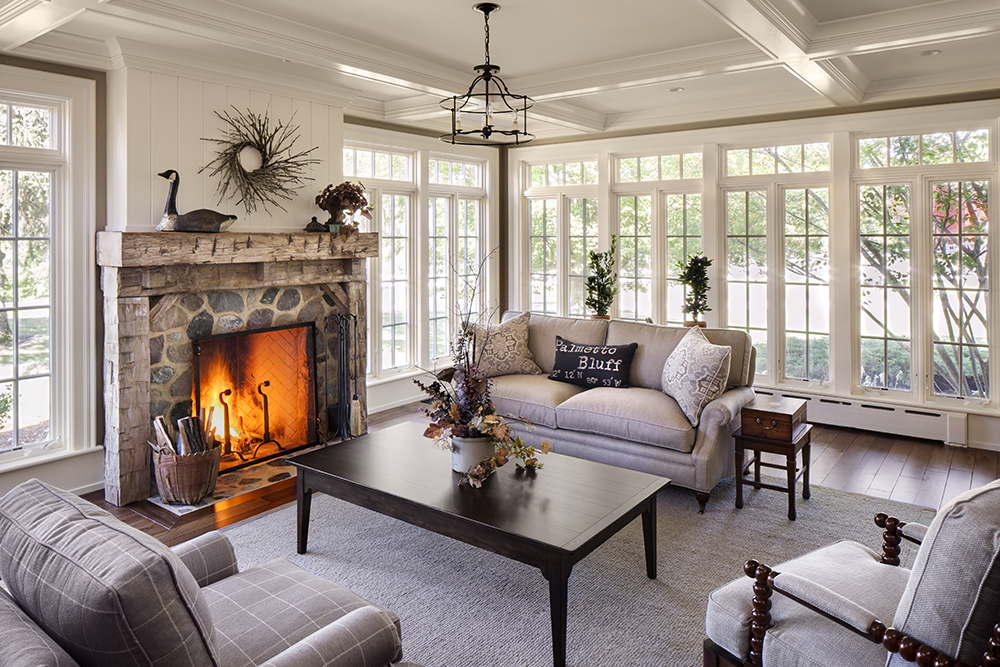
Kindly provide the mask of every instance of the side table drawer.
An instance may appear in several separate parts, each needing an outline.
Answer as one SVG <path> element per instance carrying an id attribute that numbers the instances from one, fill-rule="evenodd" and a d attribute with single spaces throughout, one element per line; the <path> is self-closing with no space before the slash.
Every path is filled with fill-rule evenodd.
<path id="1" fill-rule="evenodd" d="M 806 420 L 806 401 L 802 399 L 793 399 L 774 396 L 759 395 L 741 409 L 741 428 L 744 436 L 785 441 L 792 441 L 795 427 Z"/>

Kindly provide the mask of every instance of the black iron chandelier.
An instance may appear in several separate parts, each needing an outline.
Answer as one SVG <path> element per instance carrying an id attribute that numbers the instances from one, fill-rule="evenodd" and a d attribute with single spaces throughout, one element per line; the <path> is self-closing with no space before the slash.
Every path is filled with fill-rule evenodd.
<path id="1" fill-rule="evenodd" d="M 441 140 L 454 144 L 492 145 L 525 144 L 536 137 L 526 131 L 527 111 L 534 103 L 532 99 L 524 95 L 511 94 L 505 83 L 498 75 L 500 67 L 490 63 L 489 50 L 489 17 L 491 13 L 500 10 L 500 5 L 493 3 L 474 4 L 474 9 L 483 13 L 485 26 L 485 63 L 474 67 L 478 75 L 464 95 L 447 98 L 440 102 L 440 106 L 451 113 L 451 132 L 440 136 Z M 462 124 L 464 116 L 467 127 L 472 120 L 474 127 L 463 129 Z"/>

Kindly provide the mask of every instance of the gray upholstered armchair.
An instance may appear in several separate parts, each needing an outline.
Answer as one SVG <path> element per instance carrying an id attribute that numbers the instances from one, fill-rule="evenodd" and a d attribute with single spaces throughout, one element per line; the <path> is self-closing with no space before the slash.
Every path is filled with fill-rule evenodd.
<path id="1" fill-rule="evenodd" d="M 922 667 L 951 667 L 956 664 L 1000 666 L 1000 481 L 964 493 L 943 507 L 929 526 L 907 524 L 881 514 L 876 516 L 876 524 L 885 529 L 882 555 L 854 542 L 842 541 L 771 568 L 751 560 L 744 567 L 746 576 L 717 589 L 708 598 L 704 660 L 706 667 L 738 665 L 860 667 L 897 666 L 915 662 Z M 899 566 L 900 543 L 904 539 L 920 544 L 912 571 Z"/>
<path id="2" fill-rule="evenodd" d="M 239 573 L 232 546 L 221 533 L 210 533 L 170 550 L 160 542 L 112 517 L 109 513 L 69 493 L 31 479 L 0 498 L 0 576 L 10 595 L 0 590 L 0 637 L 5 651 L 0 663 L 11 666 L 220 667 L 335 667 L 381 667 L 402 659 L 398 617 L 337 585 L 310 574 L 283 559 Z"/>

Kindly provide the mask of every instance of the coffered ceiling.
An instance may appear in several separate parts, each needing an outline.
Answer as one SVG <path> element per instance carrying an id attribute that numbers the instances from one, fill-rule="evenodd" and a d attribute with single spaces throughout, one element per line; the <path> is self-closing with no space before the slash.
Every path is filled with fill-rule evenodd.
<path id="1" fill-rule="evenodd" d="M 501 0 L 502 10 L 491 16 L 490 57 L 513 92 L 527 94 L 537 100 L 531 130 L 541 137 L 577 137 L 607 132 L 630 132 L 685 123 L 812 110 L 844 108 L 1000 89 L 1000 2 L 992 0 L 614 0 Z M 347 105 L 347 115 L 444 132 L 447 120 L 437 105 L 438 99 L 465 91 L 483 57 L 483 16 L 471 8 L 476 0 L 314 0 L 0 0 L 0 48 L 10 54 L 109 70 L 123 63 L 154 69 L 178 67 L 194 76 L 210 72 L 234 76 L 237 82 L 261 81 L 328 95 Z"/>

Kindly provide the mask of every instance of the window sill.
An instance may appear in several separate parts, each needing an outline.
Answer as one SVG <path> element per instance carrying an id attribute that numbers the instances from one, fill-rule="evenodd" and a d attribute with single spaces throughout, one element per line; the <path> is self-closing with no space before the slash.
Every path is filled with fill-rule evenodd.
<path id="1" fill-rule="evenodd" d="M 13 452 L 0 456 L 0 473 L 7 473 L 61 460 L 68 459 L 98 451 L 103 451 L 103 446 L 96 446 L 83 449 L 68 451 L 64 449 L 59 449 L 54 451 L 38 450 L 29 450 L 18 453 Z"/>

